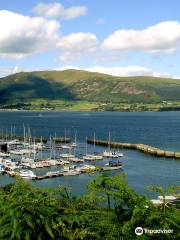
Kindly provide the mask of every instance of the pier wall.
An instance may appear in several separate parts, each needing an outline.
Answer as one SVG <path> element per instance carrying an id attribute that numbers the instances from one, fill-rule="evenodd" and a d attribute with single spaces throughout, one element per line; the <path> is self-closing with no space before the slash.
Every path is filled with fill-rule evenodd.
<path id="1" fill-rule="evenodd" d="M 151 145 L 139 144 L 126 143 L 118 142 L 112 142 L 101 140 L 95 140 L 95 144 L 98 145 L 102 146 L 106 146 L 110 145 L 110 147 L 117 148 L 121 148 L 132 149 L 140 151 L 148 154 L 156 156 L 169 158 L 180 159 L 180 152 L 168 151 L 163 150 L 155 147 L 149 146 Z M 87 139 L 87 143 L 90 144 L 94 144 L 94 139 Z"/>

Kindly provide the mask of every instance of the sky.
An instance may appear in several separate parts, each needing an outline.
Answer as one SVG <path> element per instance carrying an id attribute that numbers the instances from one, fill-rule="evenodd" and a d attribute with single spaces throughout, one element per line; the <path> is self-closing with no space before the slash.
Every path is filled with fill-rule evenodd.
<path id="1" fill-rule="evenodd" d="M 57 1 L 46 0 L 42 1 L 30 0 L 26 1 L 22 0 L 0 0 L 0 77 L 22 71 L 47 70 L 62 70 L 70 68 L 106 73 L 118 76 L 134 76 L 145 75 L 150 76 L 180 78 L 180 13 L 179 15 L 180 4 L 179 0 L 101 0 L 65 0 Z"/>

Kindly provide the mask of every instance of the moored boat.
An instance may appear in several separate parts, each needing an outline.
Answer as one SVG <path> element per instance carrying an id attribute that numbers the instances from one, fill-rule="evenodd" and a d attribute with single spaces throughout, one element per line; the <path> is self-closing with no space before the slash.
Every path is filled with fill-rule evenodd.
<path id="1" fill-rule="evenodd" d="M 60 154 L 60 158 L 67 159 L 76 157 L 72 154 L 66 153 L 62 154 Z"/>
<path id="2" fill-rule="evenodd" d="M 0 152 L 0 157 L 9 157 L 11 155 L 8 153 Z"/>
<path id="3" fill-rule="evenodd" d="M 22 178 L 27 179 L 35 179 L 36 177 L 36 175 L 30 170 L 21 170 L 17 173 L 15 174 L 18 175 Z"/>
<path id="4" fill-rule="evenodd" d="M 72 169 L 68 171 L 63 173 L 63 176 L 68 176 L 79 175 L 80 173 L 81 172 L 73 169 Z"/>
<path id="5" fill-rule="evenodd" d="M 52 172 L 47 172 L 46 175 L 49 176 L 59 175 L 63 174 L 63 171 L 50 171 Z"/>
<path id="6" fill-rule="evenodd" d="M 107 158 L 116 158 L 123 157 L 123 153 L 119 152 L 115 152 L 111 151 L 111 134 L 109 131 L 108 149 L 103 152 L 103 156 Z"/>
<path id="7" fill-rule="evenodd" d="M 123 168 L 122 167 L 122 163 L 118 161 L 109 161 L 108 164 L 107 162 L 103 168 L 103 170 L 115 170 Z"/>
<path id="8" fill-rule="evenodd" d="M 106 151 L 106 150 L 103 152 L 103 156 L 109 158 L 119 158 L 120 156 L 120 155 L 111 151 Z M 122 154 L 122 156 L 123 156 L 123 155 Z"/>
<path id="9" fill-rule="evenodd" d="M 100 160 L 104 159 L 103 158 L 103 156 L 94 154 L 85 154 L 87 155 L 83 156 L 83 159 L 87 161 Z"/>

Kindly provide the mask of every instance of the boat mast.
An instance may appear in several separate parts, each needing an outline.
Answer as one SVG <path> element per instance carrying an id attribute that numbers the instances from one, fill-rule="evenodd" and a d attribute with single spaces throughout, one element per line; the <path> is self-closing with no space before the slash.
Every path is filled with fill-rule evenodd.
<path id="1" fill-rule="evenodd" d="M 42 161 L 42 148 L 43 144 L 42 137 L 41 135 L 41 150 L 40 155 Z"/>
<path id="2" fill-rule="evenodd" d="M 77 129 L 75 132 L 75 138 L 74 141 L 76 145 L 77 142 Z"/>
<path id="3" fill-rule="evenodd" d="M 65 129 L 65 135 L 64 140 L 66 144 L 66 127 Z"/>
<path id="4" fill-rule="evenodd" d="M 111 135 L 110 131 L 109 130 L 109 135 L 108 148 L 109 153 L 110 151 L 110 147 Z"/>
<path id="5" fill-rule="evenodd" d="M 24 137 L 24 148 L 25 146 L 26 136 L 25 125 L 23 123 L 23 127 Z"/>
<path id="6" fill-rule="evenodd" d="M 14 126 L 13 133 L 15 139 L 16 133 L 16 129 L 14 124 Z"/>
<path id="7" fill-rule="evenodd" d="M 6 127 L 6 142 L 8 137 L 7 129 Z"/>
<path id="8" fill-rule="evenodd" d="M 35 144 L 35 136 L 34 138 L 34 148 L 33 146 L 34 150 L 34 156 L 33 154 L 34 157 L 34 161 L 36 157 Z"/>
<path id="9" fill-rule="evenodd" d="M 94 155 L 95 153 L 95 149 L 96 145 L 95 140 L 95 131 L 94 134 Z"/>
<path id="10" fill-rule="evenodd" d="M 52 157 L 52 139 L 50 134 L 50 160 Z"/>
<path id="11" fill-rule="evenodd" d="M 12 125 L 11 126 L 11 131 L 10 136 L 11 134 L 10 139 L 13 140 L 13 136 Z"/>
<path id="12" fill-rule="evenodd" d="M 54 157 L 55 160 L 56 154 L 56 140 L 57 136 L 55 131 L 55 135 L 53 143 L 54 149 L 53 153 Z"/>
<path id="13" fill-rule="evenodd" d="M 87 155 L 87 135 L 86 137 L 86 142 L 85 151 L 85 155 Z"/>
<path id="14" fill-rule="evenodd" d="M 75 156 L 76 152 L 76 148 L 77 144 L 76 146 L 77 142 L 77 130 L 75 132 L 75 136 L 74 143 L 75 143 L 73 155 L 74 154 Z"/>

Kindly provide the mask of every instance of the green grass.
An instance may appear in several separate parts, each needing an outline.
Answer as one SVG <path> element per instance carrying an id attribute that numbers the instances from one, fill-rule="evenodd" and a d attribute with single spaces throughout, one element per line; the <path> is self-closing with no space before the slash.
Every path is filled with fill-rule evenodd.
<path id="1" fill-rule="evenodd" d="M 31 100 L 26 100 L 22 102 L 17 100 L 12 104 L 10 102 L 0 106 L 2 107 L 0 108 L 8 109 L 29 110 L 39 110 L 37 111 L 43 110 L 64 111 L 153 111 L 180 110 L 180 101 L 166 101 L 159 103 L 111 103 L 99 102 L 77 101 L 57 100 L 35 99 L 34 100 L 30 99 Z"/>
<path id="2" fill-rule="evenodd" d="M 56 100 L 48 100 L 40 99 L 37 99 L 33 100 L 27 100 L 22 103 L 23 102 L 15 101 L 13 104 L 9 103 L 2 106 L 7 109 L 11 109 L 28 110 L 46 110 L 65 111 L 91 111 L 96 110 L 99 108 L 99 104 L 91 102 L 83 101 L 74 101 Z"/>

